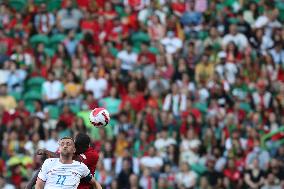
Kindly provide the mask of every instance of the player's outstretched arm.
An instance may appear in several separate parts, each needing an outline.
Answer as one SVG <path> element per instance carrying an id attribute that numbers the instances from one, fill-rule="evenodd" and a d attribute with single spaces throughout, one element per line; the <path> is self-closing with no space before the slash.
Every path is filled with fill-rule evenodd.
<path id="1" fill-rule="evenodd" d="M 47 157 L 48 158 L 55 158 L 59 157 L 59 154 L 52 152 L 44 149 L 40 149 L 37 151 L 37 155 L 42 155 Z"/>
<path id="2" fill-rule="evenodd" d="M 93 178 L 92 178 L 89 183 L 92 185 L 93 189 L 102 189 L 102 186 Z"/>
<path id="3" fill-rule="evenodd" d="M 36 172 L 33 176 L 31 180 L 30 180 L 25 188 L 26 189 L 32 189 L 32 188 L 36 183 L 38 175 L 38 174 L 40 170 L 36 171 Z"/>

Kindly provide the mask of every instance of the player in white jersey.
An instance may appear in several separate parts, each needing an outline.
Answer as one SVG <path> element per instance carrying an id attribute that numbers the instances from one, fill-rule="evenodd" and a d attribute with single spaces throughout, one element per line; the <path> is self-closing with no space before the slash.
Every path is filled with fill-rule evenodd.
<path id="1" fill-rule="evenodd" d="M 60 139 L 59 144 L 59 148 L 60 158 L 52 158 L 46 159 L 42 166 L 37 179 L 35 189 L 76 189 L 80 183 L 80 179 L 83 179 L 88 182 L 96 189 L 103 189 L 100 185 L 92 176 L 87 166 L 83 163 L 76 161 L 72 159 L 75 152 L 75 146 L 74 142 L 72 138 L 65 137 L 65 138 Z"/>

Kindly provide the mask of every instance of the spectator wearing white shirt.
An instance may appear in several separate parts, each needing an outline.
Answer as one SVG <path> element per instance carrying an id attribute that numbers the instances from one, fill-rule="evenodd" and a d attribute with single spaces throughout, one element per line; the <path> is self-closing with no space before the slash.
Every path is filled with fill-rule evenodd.
<path id="1" fill-rule="evenodd" d="M 58 142 L 58 136 L 56 130 L 50 130 L 50 138 L 49 136 L 48 140 L 45 141 L 45 149 L 52 152 L 56 152 L 57 151 L 59 147 Z"/>
<path id="2" fill-rule="evenodd" d="M 244 34 L 240 33 L 237 32 L 237 26 L 235 24 L 231 24 L 233 25 L 230 25 L 229 29 L 229 33 L 224 36 L 222 43 L 223 47 L 226 47 L 230 42 L 234 42 L 240 50 L 244 50 L 248 45 L 248 40 L 246 36 Z"/>
<path id="3" fill-rule="evenodd" d="M 131 154 L 129 149 L 124 149 L 123 157 L 118 157 L 115 164 L 115 172 L 117 175 L 122 171 L 123 167 L 123 161 L 126 160 L 130 161 L 130 162 L 132 169 L 133 173 L 136 173 L 134 174 L 139 175 L 139 161 L 136 157 L 132 157 L 132 154 Z"/>
<path id="4" fill-rule="evenodd" d="M 152 172 L 153 171 L 159 171 L 162 166 L 163 166 L 163 162 L 162 158 L 158 156 L 154 147 L 150 147 L 148 153 L 149 151 L 149 155 L 147 156 L 142 157 L 140 160 L 140 164 L 142 168 L 150 168 Z"/>
<path id="5" fill-rule="evenodd" d="M 132 71 L 134 69 L 135 65 L 137 62 L 138 57 L 137 53 L 134 52 L 133 53 L 131 44 L 127 43 L 125 43 L 125 50 L 120 51 L 117 56 L 118 58 L 121 62 L 121 69 L 124 71 Z"/>
<path id="6" fill-rule="evenodd" d="M 99 76 L 99 71 L 96 67 L 91 74 L 90 72 L 90 77 L 86 80 L 84 88 L 86 91 L 90 91 L 92 92 L 95 99 L 101 99 L 104 95 L 108 85 L 107 80 L 104 78 Z"/>
<path id="7" fill-rule="evenodd" d="M 22 45 L 18 45 L 15 47 L 15 51 L 10 57 L 10 59 L 14 61 L 18 64 L 28 66 L 32 66 L 33 64 L 33 58 L 30 53 L 25 52 L 23 47 Z"/>
<path id="8" fill-rule="evenodd" d="M 173 144 L 177 144 L 177 141 L 175 139 L 168 136 L 167 129 L 163 129 L 159 134 L 159 138 L 155 140 L 154 145 L 157 150 L 160 157 L 165 158 L 167 155 L 166 151 L 169 146 Z"/>
<path id="9" fill-rule="evenodd" d="M 46 148 L 45 147 L 45 144 L 43 140 L 40 140 L 40 137 L 38 133 L 36 132 L 31 135 L 31 140 L 28 141 L 24 146 L 25 149 L 27 153 L 31 155 L 32 156 L 34 156 L 37 150 L 42 149 Z"/>
<path id="10" fill-rule="evenodd" d="M 151 178 L 151 173 L 149 169 L 147 168 L 146 167 L 143 171 L 143 174 L 139 181 L 139 186 L 143 189 L 155 189 L 156 187 L 155 179 L 152 176 Z"/>
<path id="11" fill-rule="evenodd" d="M 176 176 L 176 181 L 179 189 L 180 188 L 193 188 L 195 185 L 197 181 L 197 176 L 198 176 L 195 172 L 191 171 L 187 162 L 182 162 L 180 166 L 180 172 L 178 172 Z"/>
<path id="12" fill-rule="evenodd" d="M 171 89 L 171 93 L 167 94 L 163 105 L 163 109 L 164 111 L 168 111 L 173 113 L 173 115 L 178 116 L 180 115 L 180 113 L 186 110 L 186 95 L 180 93 L 180 90 L 177 84 L 175 83 L 173 83 Z"/>
<path id="13" fill-rule="evenodd" d="M 181 48 L 183 44 L 182 40 L 177 37 L 174 36 L 174 32 L 170 31 L 167 33 L 167 37 L 163 38 L 161 41 L 161 43 L 165 48 L 167 54 L 172 54 L 176 53 L 180 48 L 181 50 Z"/>
<path id="14" fill-rule="evenodd" d="M 15 186 L 8 183 L 7 183 L 5 178 L 1 175 L 0 178 L 0 188 L 3 189 L 16 189 L 16 187 Z"/>
<path id="15" fill-rule="evenodd" d="M 48 80 L 43 83 L 42 86 L 42 91 L 44 102 L 48 104 L 55 104 L 62 98 L 63 92 L 63 87 L 64 87 L 61 81 L 60 81 L 55 78 L 55 74 L 53 71 L 48 73 Z"/>
<path id="16" fill-rule="evenodd" d="M 282 43 L 283 42 L 279 42 L 277 43 L 276 43 L 274 48 L 269 51 L 269 52 L 271 55 L 275 64 L 279 67 L 280 66 L 284 66 L 284 52 L 283 47 L 284 47 Z"/>

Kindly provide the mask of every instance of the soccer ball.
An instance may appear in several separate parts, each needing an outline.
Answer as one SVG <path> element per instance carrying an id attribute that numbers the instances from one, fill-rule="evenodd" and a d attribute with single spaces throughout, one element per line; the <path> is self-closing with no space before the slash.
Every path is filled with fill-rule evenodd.
<path id="1" fill-rule="evenodd" d="M 96 108 L 92 110 L 89 115 L 89 119 L 93 126 L 99 128 L 104 127 L 108 124 L 110 120 L 110 116 L 108 111 L 104 108 Z"/>

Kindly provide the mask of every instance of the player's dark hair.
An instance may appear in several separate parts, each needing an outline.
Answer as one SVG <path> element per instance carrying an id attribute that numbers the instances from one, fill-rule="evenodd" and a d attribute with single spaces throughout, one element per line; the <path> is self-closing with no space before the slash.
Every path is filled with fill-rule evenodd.
<path id="1" fill-rule="evenodd" d="M 86 134 L 84 133 L 80 133 L 76 135 L 75 139 L 75 143 L 76 153 L 80 154 L 83 153 L 89 148 L 91 141 L 90 137 Z"/>

